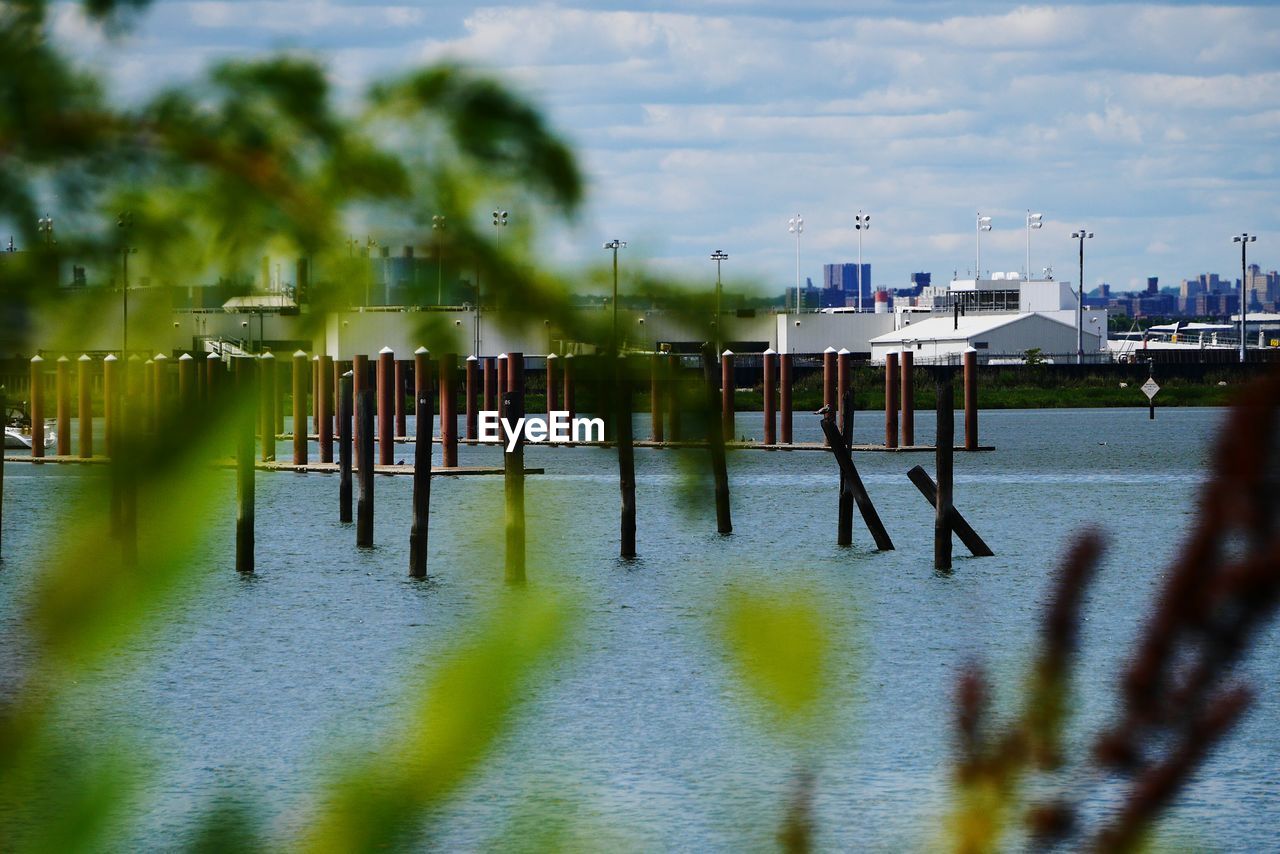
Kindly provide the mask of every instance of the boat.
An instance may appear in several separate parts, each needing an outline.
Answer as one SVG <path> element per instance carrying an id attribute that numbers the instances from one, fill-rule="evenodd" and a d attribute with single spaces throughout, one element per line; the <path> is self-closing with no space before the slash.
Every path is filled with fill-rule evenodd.
<path id="1" fill-rule="evenodd" d="M 5 415 L 5 428 L 4 449 L 31 449 L 33 442 L 31 432 L 30 418 L 22 408 L 12 407 Z M 49 448 L 54 445 L 56 437 L 56 419 L 45 419 L 44 439 L 43 443 L 45 448 Z"/>

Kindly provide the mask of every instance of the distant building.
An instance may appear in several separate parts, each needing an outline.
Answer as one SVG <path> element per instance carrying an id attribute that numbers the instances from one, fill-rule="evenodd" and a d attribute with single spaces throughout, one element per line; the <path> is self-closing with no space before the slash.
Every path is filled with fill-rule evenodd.
<path id="1" fill-rule="evenodd" d="M 871 303 L 871 275 L 869 262 L 862 264 L 860 269 L 857 263 L 824 264 L 823 272 L 824 281 L 823 290 L 832 292 L 831 296 L 823 296 L 823 307 L 834 307 L 857 306 L 859 293 L 861 292 L 863 308 L 868 308 Z"/>
<path id="2" fill-rule="evenodd" d="M 1147 282 L 1146 295 L 1151 296 L 1155 296 L 1159 294 L 1158 277 L 1148 277 Z"/>

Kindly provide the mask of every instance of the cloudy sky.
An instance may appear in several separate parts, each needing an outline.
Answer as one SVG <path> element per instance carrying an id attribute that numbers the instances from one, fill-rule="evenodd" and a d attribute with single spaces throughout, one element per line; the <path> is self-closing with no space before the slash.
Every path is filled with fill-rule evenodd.
<path id="1" fill-rule="evenodd" d="M 1280 266 L 1280 181 L 1280 7 L 1257 5 L 1101 4 L 1039 6 L 981 2 L 872 2 L 723 0 L 492 5 L 238 0 L 234 2 L 157 2 L 128 37 L 104 49 L 65 6 L 56 27 L 61 38 L 110 68 L 122 92 L 135 97 L 156 83 L 192 76 L 211 59 L 279 47 L 316 51 L 341 89 L 354 93 L 377 76 L 449 57 L 499 70 L 547 109 L 554 123 L 578 146 L 590 180 L 590 201 L 580 224 L 553 239 L 562 262 L 599 262 L 603 238 L 629 240 L 628 253 L 691 278 L 713 276 L 712 249 L 730 253 L 724 273 L 781 288 L 795 281 L 795 245 L 787 218 L 802 213 L 801 272 L 819 282 L 823 262 L 854 260 L 858 249 L 852 220 L 859 208 L 874 216 L 862 250 L 877 285 L 903 286 L 912 271 L 931 270 L 936 282 L 974 268 L 976 214 L 992 215 L 995 229 L 983 238 L 983 270 L 1022 270 L 1026 264 L 1026 210 L 1043 211 L 1047 226 L 1032 237 L 1032 269 L 1052 265 L 1058 278 L 1077 279 L 1073 229 L 1082 223 L 1098 235 L 1086 248 L 1086 281 L 1126 289 L 1159 274 L 1163 286 L 1206 270 L 1238 275 L 1240 258 L 1229 237 L 1243 230 L 1260 234 L 1251 258 L 1269 269 Z"/>

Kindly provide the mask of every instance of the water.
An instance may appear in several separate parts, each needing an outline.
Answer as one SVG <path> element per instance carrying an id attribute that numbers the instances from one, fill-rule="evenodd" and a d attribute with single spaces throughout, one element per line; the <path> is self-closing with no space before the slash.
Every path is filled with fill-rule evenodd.
<path id="1" fill-rule="evenodd" d="M 717 639 L 715 613 L 727 589 L 796 581 L 818 591 L 850 638 L 838 649 L 831 734 L 809 755 L 817 772 L 815 811 L 822 847 L 896 849 L 936 841 L 948 798 L 952 686 L 965 661 L 985 661 L 1008 705 L 1022 682 L 1054 562 L 1078 531 L 1098 525 L 1109 537 L 1104 569 L 1089 599 L 1075 733 L 1092 731 L 1111 708 L 1115 675 L 1186 526 L 1220 410 L 1166 409 L 1151 423 L 1142 409 L 983 412 L 982 439 L 997 451 L 956 456 L 955 503 L 998 554 L 971 560 L 957 542 L 955 573 L 943 578 L 932 571 L 932 512 L 904 475 L 917 462 L 932 470 L 932 455 L 860 454 L 855 460 L 898 550 L 877 554 L 858 520 L 852 550 L 835 547 L 835 464 L 817 452 L 733 453 L 729 458 L 735 533 L 718 538 L 709 495 L 681 498 L 679 459 L 703 466 L 705 453 L 637 450 L 638 562 L 618 562 L 616 457 L 605 449 L 529 446 L 526 461 L 547 471 L 527 481 L 531 582 L 574 592 L 583 613 L 569 653 L 546 673 L 519 723 L 441 817 L 437 832 L 448 849 L 496 845 L 513 820 L 552 800 L 586 847 L 731 849 L 770 846 L 799 760 L 753 713 Z M 501 478 L 435 479 L 428 584 L 407 580 L 410 478 L 379 478 L 374 551 L 355 550 L 353 528 L 336 523 L 337 477 L 282 473 L 258 476 L 258 575 L 240 579 L 233 570 L 234 509 L 222 506 L 211 521 L 210 547 L 197 558 L 202 583 L 166 631 L 148 634 L 133 665 L 88 693 L 74 726 L 91 732 L 101 719 L 119 726 L 151 756 L 134 843 L 159 848 L 182 836 L 217 793 L 257 794 L 270 830 L 285 837 L 304 826 L 319 775 L 338 749 L 373 745 L 396 725 L 395 702 L 468 627 L 502 587 Z M 1278 632 L 1269 630 L 1245 668 L 1259 690 L 1254 710 L 1179 800 L 1162 837 L 1180 845 L 1275 849 L 1272 821 L 1280 796 L 1273 772 L 1280 724 Z M 39 542 L 61 531 L 57 510 L 97 469 L 8 465 L 6 472 L 0 641 L 12 649 L 20 636 L 18 614 Z M 463 447 L 462 465 L 498 464 L 495 449 Z M 856 436 L 869 441 L 883 429 L 875 413 L 859 414 Z M 797 416 L 796 440 L 817 441 L 816 418 Z M 742 414 L 736 433 L 759 438 L 759 414 Z M 932 442 L 932 416 L 917 417 L 917 441 Z M 647 417 L 636 416 L 636 435 L 648 435 Z"/>

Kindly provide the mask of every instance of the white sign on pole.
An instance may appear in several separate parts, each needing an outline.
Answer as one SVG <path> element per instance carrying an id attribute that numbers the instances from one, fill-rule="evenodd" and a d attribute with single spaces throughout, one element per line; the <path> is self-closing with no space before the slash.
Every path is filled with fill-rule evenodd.
<path id="1" fill-rule="evenodd" d="M 1141 387 L 1141 389 L 1149 399 L 1153 399 L 1156 394 L 1160 389 L 1158 385 L 1153 379 L 1149 378 Z"/>

